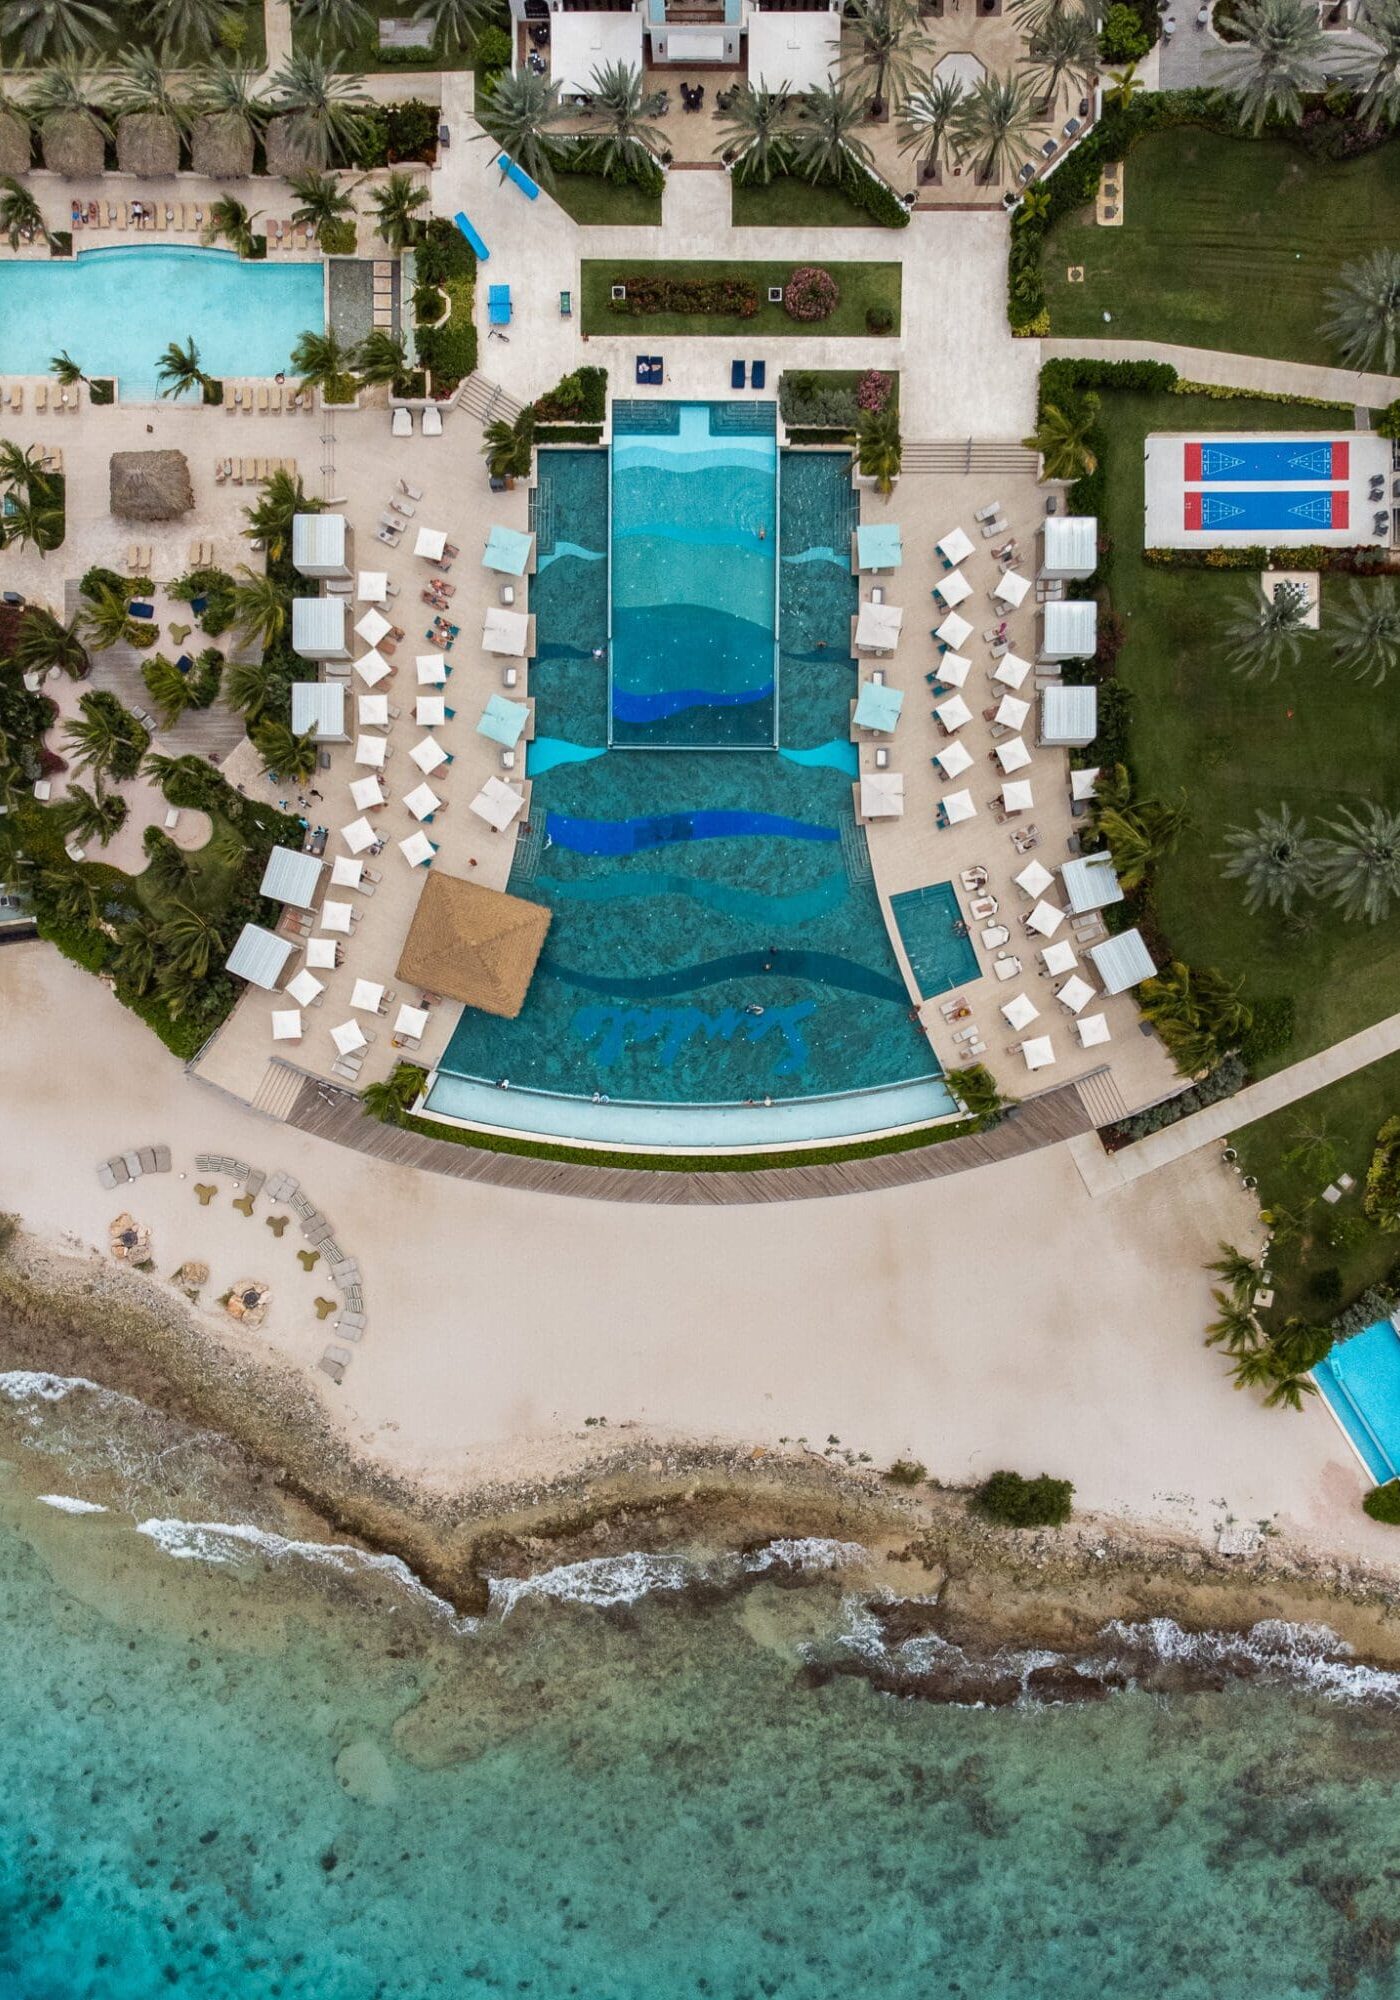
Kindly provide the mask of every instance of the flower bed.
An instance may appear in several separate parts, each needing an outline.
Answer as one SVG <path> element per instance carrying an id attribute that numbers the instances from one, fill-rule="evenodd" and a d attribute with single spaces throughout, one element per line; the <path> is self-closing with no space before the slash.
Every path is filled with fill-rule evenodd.
<path id="1" fill-rule="evenodd" d="M 831 317 L 840 302 L 840 289 L 830 272 L 820 267 L 804 266 L 794 270 L 784 289 L 783 307 L 789 317 L 802 322 L 819 322 Z"/>
<path id="2" fill-rule="evenodd" d="M 626 297 L 609 301 L 611 311 L 631 317 L 678 313 L 747 318 L 757 316 L 761 303 L 758 287 L 749 281 L 734 279 L 692 279 L 634 276 L 612 280 L 614 284 L 625 286 Z"/>

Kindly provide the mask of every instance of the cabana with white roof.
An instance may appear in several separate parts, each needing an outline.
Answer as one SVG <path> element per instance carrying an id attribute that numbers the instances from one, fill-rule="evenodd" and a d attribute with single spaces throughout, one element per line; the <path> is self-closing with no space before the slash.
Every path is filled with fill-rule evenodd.
<path id="1" fill-rule="evenodd" d="M 311 734 L 317 742 L 344 742 L 348 740 L 345 719 L 345 685 L 338 680 L 295 682 L 291 684 L 291 727 L 293 735 Z"/>
<path id="2" fill-rule="evenodd" d="M 829 86 L 840 68 L 841 15 L 838 9 L 762 10 L 751 4 L 747 17 L 747 59 L 749 84 L 755 88 L 801 96 Z"/>
<path id="3" fill-rule="evenodd" d="M 1110 852 L 1102 851 L 1080 858 L 1070 860 L 1061 865 L 1061 875 L 1072 913 L 1081 914 L 1123 901 L 1123 893 Z"/>
<path id="4" fill-rule="evenodd" d="M 470 810 L 498 831 L 504 830 L 524 808 L 524 796 L 499 777 L 492 775 L 470 804 Z"/>
<path id="5" fill-rule="evenodd" d="M 482 558 L 482 566 L 498 573 L 519 577 L 525 574 L 529 566 L 534 546 L 534 534 L 492 524 Z"/>
<path id="6" fill-rule="evenodd" d="M 1092 685 L 1060 685 L 1046 686 L 1041 692 L 1040 744 L 1049 747 L 1084 748 L 1093 741 L 1098 732 L 1097 687 Z"/>
<path id="7" fill-rule="evenodd" d="M 348 609 L 345 599 L 338 596 L 293 598 L 291 642 L 293 650 L 301 657 L 313 660 L 347 660 L 350 656 L 346 630 Z"/>
<path id="8" fill-rule="evenodd" d="M 1019 689 L 1031 670 L 1031 664 L 1011 653 L 1007 653 L 996 665 L 993 675 L 994 680 L 1014 690 Z"/>
<path id="9" fill-rule="evenodd" d="M 275 990 L 296 947 L 291 941 L 255 924 L 244 925 L 225 963 L 225 971 L 265 990 Z"/>
<path id="10" fill-rule="evenodd" d="M 856 650 L 892 653 L 897 647 L 902 630 L 903 610 L 893 605 L 863 600 L 859 607 L 853 642 Z"/>
<path id="11" fill-rule="evenodd" d="M 527 649 L 530 620 L 526 614 L 498 606 L 488 606 L 486 610 L 481 643 L 484 650 L 497 655 L 524 657 Z"/>
<path id="12" fill-rule="evenodd" d="M 969 820 L 976 816 L 976 807 L 970 791 L 965 789 L 958 792 L 945 795 L 940 804 L 940 810 L 946 824 L 952 825 Z"/>
<path id="13" fill-rule="evenodd" d="M 975 554 L 975 545 L 960 527 L 956 527 L 936 544 L 937 550 L 946 567 L 954 568 Z"/>
<path id="14" fill-rule="evenodd" d="M 902 690 L 882 682 L 866 681 L 861 684 L 853 718 L 853 726 L 878 733 L 893 733 L 900 719 L 904 698 Z"/>
<path id="15" fill-rule="evenodd" d="M 547 15 L 550 25 L 549 65 L 551 78 L 563 99 L 590 97 L 596 89 L 593 72 L 618 63 L 640 75 L 643 67 L 643 20 L 640 11 L 608 12 L 591 10 Z"/>
<path id="16" fill-rule="evenodd" d="M 269 853 L 258 893 L 270 900 L 306 910 L 313 909 L 320 885 L 323 865 L 316 857 L 298 850 L 277 846 Z"/>
<path id="17" fill-rule="evenodd" d="M 972 713 L 961 695 L 956 694 L 934 708 L 933 714 L 945 732 L 951 735 L 972 720 Z"/>
<path id="18" fill-rule="evenodd" d="M 1021 1051 L 1028 1070 L 1035 1071 L 1044 1067 L 1053 1065 L 1056 1060 L 1052 1043 L 1049 1037 L 1039 1037 L 1021 1043 Z"/>
<path id="19" fill-rule="evenodd" d="M 1106 995 L 1113 995 L 1125 991 L 1154 976 L 1158 970 L 1139 931 L 1135 928 L 1111 937 L 1091 947 L 1089 952 Z"/>
<path id="20" fill-rule="evenodd" d="M 934 760 L 945 779 L 953 779 L 973 767 L 975 760 L 961 740 L 955 738 L 947 747 L 936 754 Z"/>
<path id="21" fill-rule="evenodd" d="M 856 568 L 862 572 L 892 571 L 902 566 L 902 538 L 899 524 L 891 522 L 873 522 L 859 524 L 856 530 Z"/>
<path id="22" fill-rule="evenodd" d="M 1098 521 L 1094 516 L 1050 515 L 1045 518 L 1042 534 L 1042 557 L 1039 574 L 1043 580 L 1084 580 L 1091 576 L 1097 566 Z"/>
<path id="23" fill-rule="evenodd" d="M 997 745 L 994 753 L 1004 774 L 1009 774 L 1029 766 L 1032 762 L 1031 755 L 1022 738 L 1018 737 Z"/>
<path id="24" fill-rule="evenodd" d="M 889 771 L 872 771 L 861 774 L 859 786 L 859 812 L 862 820 L 901 817 L 904 812 L 904 778 L 902 773 Z"/>
<path id="25" fill-rule="evenodd" d="M 950 611 L 932 635 L 944 649 L 956 653 L 972 635 L 974 627 L 956 611 Z"/>
<path id="26" fill-rule="evenodd" d="M 292 522 L 292 564 L 303 576 L 313 579 L 344 579 L 350 576 L 347 523 L 343 513 L 295 513 Z"/>
<path id="27" fill-rule="evenodd" d="M 1093 657 L 1097 647 L 1097 604 L 1092 600 L 1051 600 L 1042 607 L 1039 658 L 1051 661 Z"/>
<path id="28" fill-rule="evenodd" d="M 955 570 L 940 579 L 933 587 L 932 594 L 949 611 L 972 595 L 972 588 L 961 570 Z"/>

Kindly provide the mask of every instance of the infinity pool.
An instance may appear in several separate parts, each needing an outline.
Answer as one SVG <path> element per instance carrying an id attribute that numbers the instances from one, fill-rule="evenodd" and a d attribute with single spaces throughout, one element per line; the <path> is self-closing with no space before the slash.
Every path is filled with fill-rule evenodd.
<path id="1" fill-rule="evenodd" d="M 47 375 L 53 357 L 66 349 L 86 375 L 116 376 L 123 400 L 152 400 L 157 392 L 157 363 L 170 341 L 195 339 L 204 371 L 212 375 L 270 376 L 289 368 L 291 351 L 301 333 L 325 327 L 322 264 L 247 262 L 228 251 L 189 246 L 132 244 L 83 251 L 72 259 L 17 259 L 0 266 L 0 375 Z"/>

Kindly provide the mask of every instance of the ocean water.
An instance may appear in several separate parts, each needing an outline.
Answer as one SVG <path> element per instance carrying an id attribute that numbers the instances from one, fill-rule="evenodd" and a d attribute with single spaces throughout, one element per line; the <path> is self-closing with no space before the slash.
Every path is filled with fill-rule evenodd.
<path id="1" fill-rule="evenodd" d="M 853 1671 L 942 1644 L 878 1636 L 855 1549 L 785 1544 L 746 1559 L 609 1559 L 498 1587 L 479 1621 L 457 1619 L 393 1566 L 268 1535 L 142 1513 L 169 1479 L 171 1503 L 232 1497 L 209 1442 L 145 1434 L 139 1412 L 53 1389 L 12 1397 L 0 1444 L 0 1987 L 5 2000 L 140 2000 L 172 1990 L 262 2000 L 520 1994 L 593 2000 L 941 2000 L 1047 2000 L 1102 1993 L 1120 2000 L 1266 2000 L 1397 1993 L 1400 1754 L 1394 1681 L 1323 1656 L 1326 1642 L 1280 1631 L 1213 1646 L 1169 1631 L 1104 1636 L 1113 1657 L 1231 1660 L 1261 1677 L 1191 1694 L 1126 1691 L 1093 1704 L 985 1707 L 893 1697 Z M 80 1483 L 115 1511 L 70 1512 Z M 1024 1680 L 1045 1657 L 1001 1663 Z"/>

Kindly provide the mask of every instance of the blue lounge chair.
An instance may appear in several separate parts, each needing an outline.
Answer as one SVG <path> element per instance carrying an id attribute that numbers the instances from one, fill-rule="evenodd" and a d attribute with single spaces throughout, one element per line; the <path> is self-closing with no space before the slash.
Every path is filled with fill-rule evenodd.
<path id="1" fill-rule="evenodd" d="M 505 326 L 510 324 L 512 316 L 512 306 L 510 288 L 509 284 L 491 285 L 488 290 L 488 317 L 490 326 Z"/>
<path id="2" fill-rule="evenodd" d="M 498 157 L 503 174 L 532 201 L 537 199 L 540 191 L 538 186 L 525 171 L 503 153 Z"/>
<path id="3" fill-rule="evenodd" d="M 766 388 L 766 361 L 757 358 L 751 365 L 751 387 L 756 390 Z"/>
<path id="4" fill-rule="evenodd" d="M 731 389 L 740 390 L 746 387 L 746 365 L 742 360 L 736 359 L 731 362 Z"/>
<path id="5" fill-rule="evenodd" d="M 467 241 L 478 259 L 483 262 L 488 261 L 490 256 L 489 249 L 473 226 L 464 212 L 458 211 L 455 216 L 455 225 Z"/>

